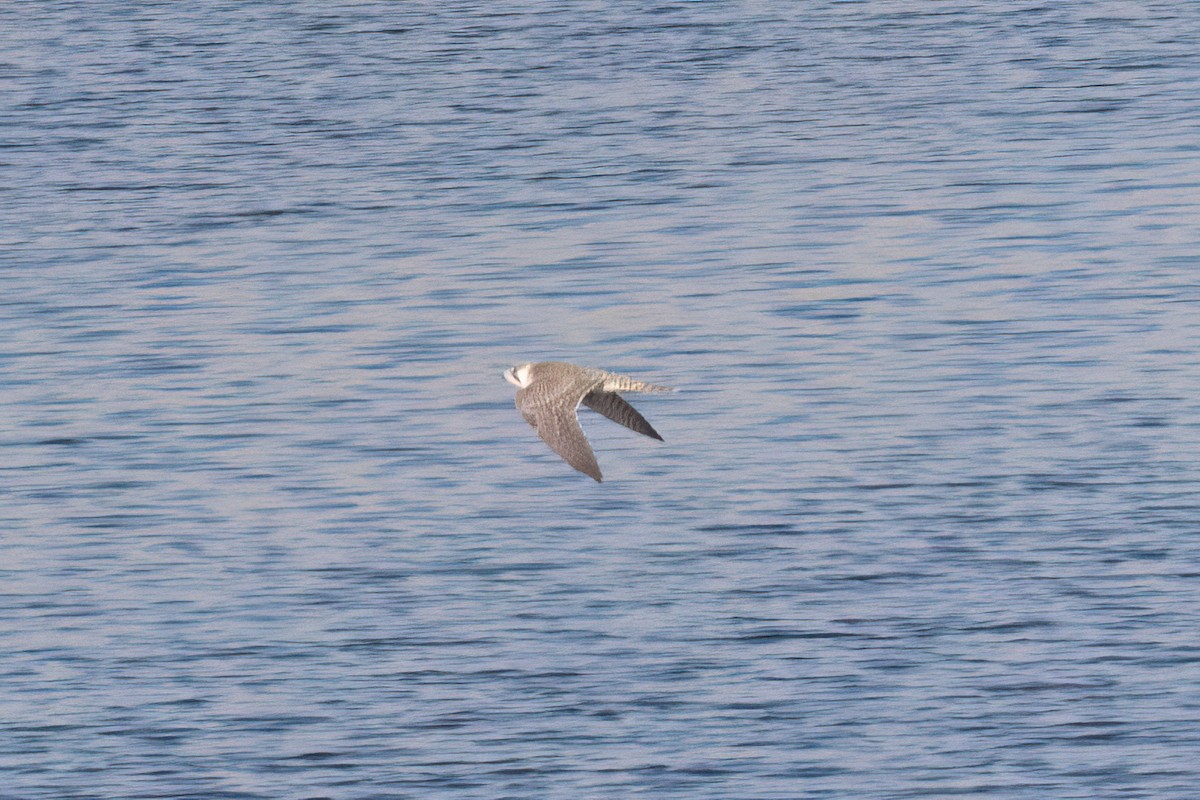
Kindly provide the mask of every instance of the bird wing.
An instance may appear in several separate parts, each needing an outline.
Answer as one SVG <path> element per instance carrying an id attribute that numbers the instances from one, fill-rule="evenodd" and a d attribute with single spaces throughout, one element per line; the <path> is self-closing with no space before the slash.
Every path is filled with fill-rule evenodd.
<path id="1" fill-rule="evenodd" d="M 517 391 L 516 404 L 525 419 L 537 432 L 540 438 L 572 467 L 597 481 L 602 482 L 602 475 L 593 451 L 581 427 L 575 410 L 586 388 L 582 388 L 577 392 L 557 392 L 551 395 L 536 391 L 537 385 Z"/>
<path id="2" fill-rule="evenodd" d="M 581 402 L 593 410 L 625 427 L 638 433 L 662 441 L 662 438 L 640 413 L 635 409 L 623 398 L 614 392 L 606 392 L 600 389 L 596 389 L 585 395 Z"/>

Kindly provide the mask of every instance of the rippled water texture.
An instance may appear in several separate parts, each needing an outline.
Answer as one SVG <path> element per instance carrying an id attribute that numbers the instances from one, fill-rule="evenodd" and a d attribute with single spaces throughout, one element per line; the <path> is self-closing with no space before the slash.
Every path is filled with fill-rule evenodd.
<path id="1" fill-rule="evenodd" d="M 0 5 L 0 796 L 7 798 L 479 798 L 1194 798 L 1200 785 L 1200 275 L 1200 15 L 1194 2 L 915 3 L 96 3 Z M 566 467 L 519 418 L 503 368 L 546 358 L 611 369 L 681 390 L 633 399 L 666 442 L 636 436 L 586 410 L 580 413 L 607 479 L 600 485 Z"/>

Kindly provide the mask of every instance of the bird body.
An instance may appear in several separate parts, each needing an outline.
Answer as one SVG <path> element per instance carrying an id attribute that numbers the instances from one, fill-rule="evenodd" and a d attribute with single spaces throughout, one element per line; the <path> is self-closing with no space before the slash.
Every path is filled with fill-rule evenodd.
<path id="1" fill-rule="evenodd" d="M 661 437 L 639 412 L 620 396 L 619 392 L 665 392 L 673 389 L 596 369 L 576 366 L 565 362 L 536 362 L 517 366 L 505 371 L 505 379 L 517 387 L 516 406 L 524 418 L 537 432 L 541 439 L 575 469 L 600 482 L 602 476 L 594 454 L 578 420 L 577 408 L 581 404 L 636 432 L 662 441 Z"/>

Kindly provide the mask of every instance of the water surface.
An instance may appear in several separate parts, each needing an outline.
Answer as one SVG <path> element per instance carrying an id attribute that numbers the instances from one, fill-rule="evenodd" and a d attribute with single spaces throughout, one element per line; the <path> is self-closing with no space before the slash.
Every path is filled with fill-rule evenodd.
<path id="1" fill-rule="evenodd" d="M 6 798 L 929 798 L 1186 798 L 1199 783 L 1200 371 L 1200 22 L 1191 3 L 814 3 L 514 4 L 230 3 L 19 3 L 0 9 L 0 405 L 0 765 Z M 679 387 L 678 394 L 633 398 L 666 441 L 658 444 L 581 411 L 607 481 L 599 485 L 565 467 L 521 421 L 500 371 L 516 362 L 564 359 Z"/>

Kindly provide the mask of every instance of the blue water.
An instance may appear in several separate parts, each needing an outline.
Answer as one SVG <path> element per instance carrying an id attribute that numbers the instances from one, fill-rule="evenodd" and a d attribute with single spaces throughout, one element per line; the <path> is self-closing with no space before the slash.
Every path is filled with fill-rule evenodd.
<path id="1" fill-rule="evenodd" d="M 917 3 L 122 3 L 5 3 L 0 17 L 0 798 L 480 798 L 1196 798 L 1200 781 L 1200 17 L 1194 2 Z M 607 481 L 598 485 L 564 465 L 519 418 L 503 368 L 549 358 L 614 370 L 681 390 L 632 399 L 667 441 L 655 442 L 581 411 Z"/>

